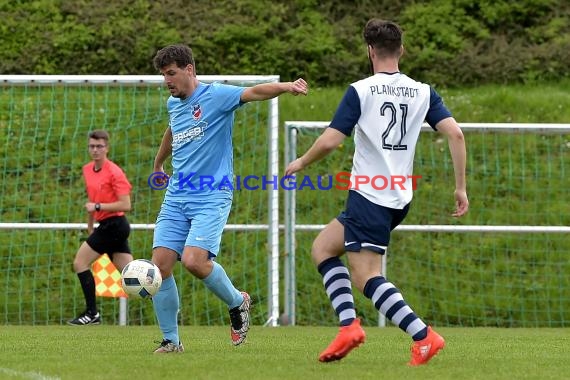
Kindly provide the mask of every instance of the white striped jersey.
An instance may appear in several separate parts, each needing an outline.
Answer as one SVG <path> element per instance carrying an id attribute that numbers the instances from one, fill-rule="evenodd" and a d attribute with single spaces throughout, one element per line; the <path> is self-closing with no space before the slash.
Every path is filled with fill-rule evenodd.
<path id="1" fill-rule="evenodd" d="M 437 93 L 430 85 L 416 81 L 401 73 L 388 73 L 380 72 L 350 85 L 339 105 L 330 126 L 349 136 L 354 132 L 355 149 L 349 189 L 357 191 L 373 203 L 390 208 L 401 209 L 412 200 L 414 183 L 421 187 L 421 179 L 410 177 L 422 175 L 413 173 L 413 163 L 416 145 L 422 125 L 426 121 L 435 131 L 435 126 L 439 121 L 452 116 Z"/>

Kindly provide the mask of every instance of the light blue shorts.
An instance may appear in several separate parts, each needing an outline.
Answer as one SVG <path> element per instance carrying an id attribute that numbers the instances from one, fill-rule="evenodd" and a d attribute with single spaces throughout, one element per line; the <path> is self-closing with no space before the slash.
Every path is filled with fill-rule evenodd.
<path id="1" fill-rule="evenodd" d="M 185 246 L 199 247 L 210 252 L 214 257 L 218 254 L 223 230 L 227 222 L 232 202 L 231 198 L 210 198 L 204 197 L 198 200 L 185 200 L 165 199 L 157 218 L 153 241 L 153 249 L 157 247 L 165 247 L 177 252 L 180 259 Z"/>

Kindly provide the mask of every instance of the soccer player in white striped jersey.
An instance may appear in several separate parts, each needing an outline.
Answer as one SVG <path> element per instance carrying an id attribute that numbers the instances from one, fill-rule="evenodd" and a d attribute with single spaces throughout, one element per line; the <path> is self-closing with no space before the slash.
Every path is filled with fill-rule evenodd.
<path id="1" fill-rule="evenodd" d="M 465 171 L 466 151 L 463 133 L 438 94 L 431 86 L 414 80 L 399 71 L 399 60 L 403 53 L 402 29 L 393 22 L 373 18 L 365 26 L 363 35 L 368 48 L 368 55 L 373 73 L 367 78 L 351 84 L 344 95 L 330 124 L 304 155 L 289 164 L 285 174 L 292 175 L 332 152 L 354 131 L 355 149 L 346 209 L 320 232 L 312 245 L 312 257 L 322 277 L 326 292 L 339 319 L 341 329 L 335 339 L 319 356 L 320 361 L 327 362 L 341 359 L 365 341 L 365 334 L 356 315 L 352 290 L 352 284 L 366 296 L 383 315 L 412 338 L 412 357 L 409 364 L 413 366 L 425 364 L 445 346 L 445 340 L 415 314 L 394 285 L 381 275 L 381 255 L 385 254 L 389 244 L 391 231 L 403 221 L 409 209 L 414 185 L 410 179 L 413 174 L 413 163 L 415 148 L 424 120 L 435 130 L 447 137 L 455 174 L 455 210 L 451 216 L 460 217 L 468 211 Z M 346 252 L 351 273 L 339 258 Z"/>

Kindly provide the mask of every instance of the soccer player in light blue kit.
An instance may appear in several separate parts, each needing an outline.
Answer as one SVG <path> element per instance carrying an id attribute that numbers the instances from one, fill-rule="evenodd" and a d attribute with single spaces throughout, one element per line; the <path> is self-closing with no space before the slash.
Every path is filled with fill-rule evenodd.
<path id="1" fill-rule="evenodd" d="M 192 50 L 186 45 L 170 45 L 158 51 L 153 62 L 156 69 L 160 71 L 171 94 L 167 102 L 169 125 L 165 132 L 154 162 L 154 172 L 163 172 L 163 163 L 171 154 L 173 171 L 161 209 L 157 218 L 154 234 L 152 261 L 160 268 L 163 280 L 160 290 L 153 298 L 154 309 L 164 338 L 154 353 L 176 353 L 184 350 L 178 334 L 177 317 L 179 306 L 179 296 L 175 280 L 172 273 L 175 263 L 180 260 L 188 271 L 203 281 L 207 288 L 228 305 L 231 325 L 230 332 L 232 343 L 237 346 L 245 340 L 249 327 L 250 295 L 236 289 L 221 265 L 214 261 L 218 254 L 223 230 L 230 212 L 233 186 L 227 179 L 233 179 L 233 154 L 232 135 L 235 110 L 245 103 L 270 99 L 286 93 L 307 95 L 308 85 L 302 78 L 292 82 L 259 84 L 251 87 L 241 87 L 217 83 L 205 84 L 197 79 Z"/>

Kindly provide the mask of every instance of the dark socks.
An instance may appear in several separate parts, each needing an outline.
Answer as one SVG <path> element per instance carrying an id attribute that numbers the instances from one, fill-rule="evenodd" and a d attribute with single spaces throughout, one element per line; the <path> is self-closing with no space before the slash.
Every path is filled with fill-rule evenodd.
<path id="1" fill-rule="evenodd" d="M 96 296 L 96 287 L 94 278 L 91 269 L 80 273 L 77 273 L 84 295 L 86 303 L 86 309 L 91 315 L 95 315 L 97 313 Z"/>

